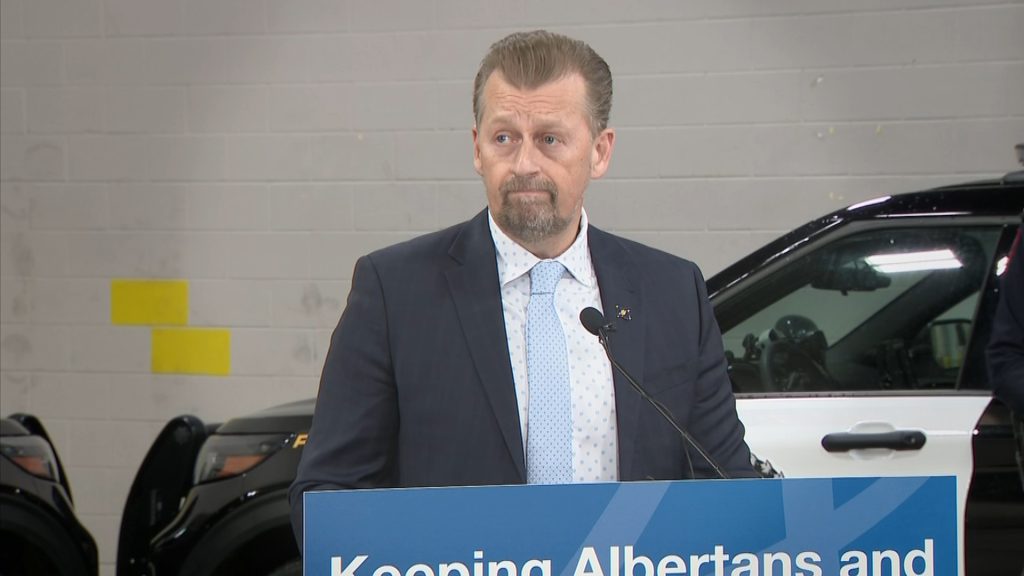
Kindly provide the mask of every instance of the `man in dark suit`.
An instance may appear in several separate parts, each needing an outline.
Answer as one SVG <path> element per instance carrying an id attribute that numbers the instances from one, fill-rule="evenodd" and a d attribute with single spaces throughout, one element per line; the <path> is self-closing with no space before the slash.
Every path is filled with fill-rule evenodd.
<path id="1" fill-rule="evenodd" d="M 468 222 L 366 255 L 356 263 L 351 291 L 325 363 L 313 423 L 291 494 L 294 526 L 301 539 L 302 492 L 316 489 L 577 482 L 712 477 L 712 467 L 612 369 L 596 339 L 577 320 L 582 307 L 595 306 L 617 324 L 611 346 L 616 357 L 731 476 L 754 476 L 727 375 L 721 338 L 699 269 L 691 262 L 600 231 L 588 223 L 582 200 L 589 181 L 607 172 L 616 137 L 607 124 L 611 103 L 611 76 L 605 61 L 583 42 L 541 31 L 511 35 L 495 44 L 483 61 L 474 86 L 474 164 L 486 188 L 488 208 Z"/>
<path id="2" fill-rule="evenodd" d="M 987 351 L 991 385 L 996 396 L 1000 398 L 1020 417 L 1024 417 L 1024 260 L 1024 214 L 1022 214 L 1022 222 L 1009 252 L 1009 261 L 1000 285 L 1001 295 L 993 323 L 992 331 Z"/>

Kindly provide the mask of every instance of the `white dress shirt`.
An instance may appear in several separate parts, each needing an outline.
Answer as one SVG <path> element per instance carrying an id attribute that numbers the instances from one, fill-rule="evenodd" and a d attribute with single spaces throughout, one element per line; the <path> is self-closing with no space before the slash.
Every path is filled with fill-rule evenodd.
<path id="1" fill-rule="evenodd" d="M 584 328 L 579 319 L 580 311 L 589 306 L 603 311 L 597 279 L 592 264 L 587 237 L 588 219 L 584 210 L 577 239 L 565 252 L 553 259 L 561 263 L 569 271 L 558 283 L 555 294 L 555 304 L 565 337 L 570 379 L 573 427 L 573 479 L 578 483 L 612 481 L 618 480 L 617 428 L 612 369 L 597 338 Z M 504 319 L 517 398 L 523 445 L 527 446 L 529 387 L 528 382 L 525 333 L 528 302 L 530 298 L 530 270 L 541 260 L 511 239 L 501 230 L 488 211 L 490 230 L 495 245 Z"/>

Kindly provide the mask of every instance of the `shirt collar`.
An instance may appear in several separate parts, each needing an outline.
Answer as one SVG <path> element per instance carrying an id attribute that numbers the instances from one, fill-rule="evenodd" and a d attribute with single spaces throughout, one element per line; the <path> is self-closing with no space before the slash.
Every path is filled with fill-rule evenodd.
<path id="1" fill-rule="evenodd" d="M 495 221 L 488 208 L 488 220 L 491 234 L 496 250 L 499 280 L 503 287 L 531 270 L 541 260 L 520 245 L 503 232 Z M 584 208 L 581 212 L 580 227 L 576 239 L 567 250 L 551 260 L 559 262 L 568 270 L 577 281 L 589 288 L 596 286 L 596 277 L 592 266 L 588 240 L 588 218 Z"/>

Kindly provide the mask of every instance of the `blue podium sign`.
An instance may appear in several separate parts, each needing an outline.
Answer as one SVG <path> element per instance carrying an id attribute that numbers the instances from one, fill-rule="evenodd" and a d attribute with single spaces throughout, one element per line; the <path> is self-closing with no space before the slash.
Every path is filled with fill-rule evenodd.
<path id="1" fill-rule="evenodd" d="M 312 492 L 305 495 L 304 566 L 306 576 L 820 576 L 956 576 L 958 568 L 956 477 L 914 477 L 653 482 Z"/>

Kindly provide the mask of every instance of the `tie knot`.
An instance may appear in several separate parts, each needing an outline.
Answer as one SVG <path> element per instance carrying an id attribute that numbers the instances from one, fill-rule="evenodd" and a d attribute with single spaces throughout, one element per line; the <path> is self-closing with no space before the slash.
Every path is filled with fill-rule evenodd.
<path id="1" fill-rule="evenodd" d="M 543 261 L 535 265 L 530 272 L 531 282 L 531 293 L 536 294 L 553 293 L 558 282 L 561 278 L 565 269 L 563 265 L 556 261 Z"/>

